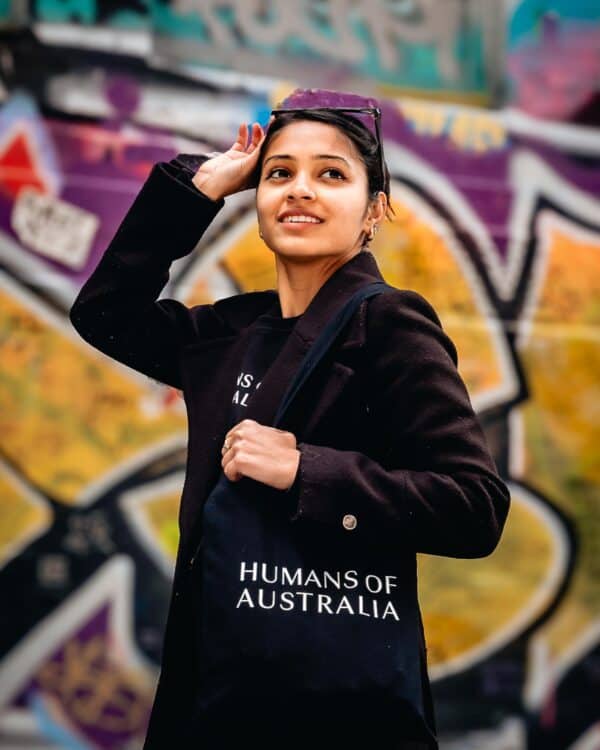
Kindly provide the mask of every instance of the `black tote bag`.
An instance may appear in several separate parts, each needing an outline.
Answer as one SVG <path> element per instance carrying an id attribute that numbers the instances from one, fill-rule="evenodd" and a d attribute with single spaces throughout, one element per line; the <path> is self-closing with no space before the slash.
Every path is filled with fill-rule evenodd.
<path id="1" fill-rule="evenodd" d="M 203 537 L 197 552 L 202 566 L 201 601 L 201 684 L 197 704 L 203 715 L 227 715 L 227 706 L 253 705 L 253 712 L 264 711 L 267 722 L 291 704 L 316 712 L 333 699 L 351 710 L 375 706 L 381 721 L 401 722 L 406 736 L 436 741 L 425 719 L 420 658 L 420 624 L 417 599 L 416 555 L 398 550 L 383 552 L 374 545 L 361 545 L 352 531 L 320 529 L 314 524 L 292 523 L 273 497 L 272 488 L 259 482 L 232 482 L 222 473 L 203 508 Z M 390 287 L 384 282 L 373 282 L 361 288 L 327 324 L 311 347 L 282 399 L 272 426 L 277 427 L 298 389 L 321 359 L 361 301 Z"/>

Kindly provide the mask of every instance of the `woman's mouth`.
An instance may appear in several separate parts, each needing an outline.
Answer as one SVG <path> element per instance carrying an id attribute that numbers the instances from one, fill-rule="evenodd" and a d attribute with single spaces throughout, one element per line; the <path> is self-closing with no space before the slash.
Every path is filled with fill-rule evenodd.
<path id="1" fill-rule="evenodd" d="M 287 226 L 296 228 L 297 227 L 304 227 L 312 225 L 317 225 L 323 223 L 322 220 L 312 216 L 306 215 L 291 215 L 287 216 L 279 221 Z"/>

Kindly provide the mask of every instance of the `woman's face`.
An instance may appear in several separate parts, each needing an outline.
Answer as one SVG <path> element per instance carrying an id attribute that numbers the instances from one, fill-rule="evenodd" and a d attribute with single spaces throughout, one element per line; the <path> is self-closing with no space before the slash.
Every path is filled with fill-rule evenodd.
<path id="1" fill-rule="evenodd" d="M 353 142 L 334 125 L 305 120 L 289 123 L 274 135 L 263 156 L 261 173 L 256 193 L 256 205 L 259 224 L 265 243 L 274 251 L 286 257 L 344 256 L 358 251 L 378 209 L 369 204 L 366 168 Z"/>

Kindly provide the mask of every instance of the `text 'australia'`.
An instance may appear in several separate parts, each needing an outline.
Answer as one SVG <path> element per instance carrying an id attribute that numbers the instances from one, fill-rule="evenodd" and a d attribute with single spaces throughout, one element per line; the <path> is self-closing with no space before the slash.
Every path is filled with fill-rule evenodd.
<path id="1" fill-rule="evenodd" d="M 390 617 L 400 620 L 396 606 L 388 596 L 398 587 L 396 575 L 358 574 L 356 570 L 340 571 L 306 571 L 301 568 L 290 569 L 283 566 L 270 566 L 266 564 L 242 562 L 240 566 L 240 582 L 260 585 L 244 586 L 235 608 L 244 608 L 269 610 L 278 609 L 284 612 L 298 611 L 334 615 L 353 615 L 383 619 Z M 313 587 L 322 591 L 281 590 L 280 586 Z M 335 590 L 352 589 L 352 594 L 323 593 L 323 589 Z M 385 598 L 376 598 L 376 594 L 382 594 Z M 268 589 L 260 584 L 269 584 Z"/>

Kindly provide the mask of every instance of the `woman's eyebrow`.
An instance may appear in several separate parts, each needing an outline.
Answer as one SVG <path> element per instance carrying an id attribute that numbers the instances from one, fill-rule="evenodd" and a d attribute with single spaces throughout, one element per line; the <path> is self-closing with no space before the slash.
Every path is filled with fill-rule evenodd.
<path id="1" fill-rule="evenodd" d="M 322 159 L 334 160 L 338 160 L 344 162 L 349 168 L 351 164 L 344 158 L 340 156 L 328 154 L 318 154 L 311 157 L 315 160 Z M 263 166 L 268 162 L 273 159 L 277 159 L 282 160 L 284 159 L 293 160 L 297 159 L 294 156 L 286 154 L 279 154 L 268 157 L 264 162 Z"/>

